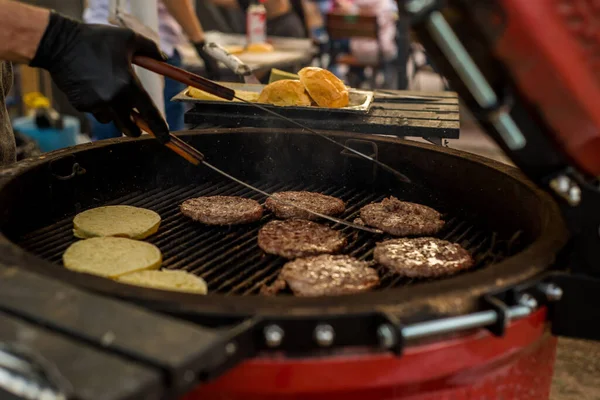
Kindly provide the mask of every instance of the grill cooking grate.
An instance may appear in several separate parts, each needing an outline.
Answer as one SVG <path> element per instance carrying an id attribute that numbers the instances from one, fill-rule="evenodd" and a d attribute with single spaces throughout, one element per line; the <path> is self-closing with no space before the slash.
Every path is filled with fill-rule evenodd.
<path id="1" fill-rule="evenodd" d="M 258 246 L 256 238 L 258 229 L 273 217 L 267 212 L 258 223 L 226 227 L 210 227 L 191 221 L 179 212 L 179 205 L 185 200 L 192 197 L 218 195 L 244 196 L 264 203 L 265 197 L 232 182 L 223 181 L 215 183 L 181 185 L 136 192 L 112 201 L 107 204 L 123 204 L 147 208 L 158 212 L 163 219 L 158 233 L 146 239 L 160 248 L 164 257 L 163 268 L 188 270 L 204 278 L 208 284 L 210 292 L 235 295 L 257 294 L 262 285 L 272 283 L 286 260 L 276 256 L 264 254 Z M 438 237 L 462 244 L 474 257 L 478 268 L 497 261 L 511 254 L 518 235 L 509 241 L 499 242 L 495 233 L 476 227 L 471 219 L 448 214 L 444 216 L 446 225 Z M 62 255 L 68 246 L 76 240 L 72 234 L 72 215 L 58 222 L 25 235 L 16 241 L 25 249 L 53 263 L 61 264 Z M 356 218 L 361 207 L 369 203 L 383 199 L 387 194 L 331 185 L 307 185 L 259 181 L 250 183 L 268 192 L 288 190 L 308 190 L 338 197 L 346 202 L 347 208 L 341 218 L 352 221 Z M 388 238 L 338 225 L 332 225 L 346 234 L 349 244 L 343 252 L 361 259 L 370 259 L 376 242 Z M 414 279 L 403 278 L 389 272 L 384 268 L 377 266 L 381 279 L 380 289 L 403 286 L 412 283 Z"/>

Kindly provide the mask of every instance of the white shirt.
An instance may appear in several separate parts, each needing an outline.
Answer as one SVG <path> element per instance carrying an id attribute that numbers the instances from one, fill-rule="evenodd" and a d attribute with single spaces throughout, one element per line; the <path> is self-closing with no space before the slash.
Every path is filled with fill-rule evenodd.
<path id="1" fill-rule="evenodd" d="M 173 56 L 176 45 L 182 44 L 183 38 L 182 28 L 170 14 L 162 1 L 158 0 L 157 3 L 158 7 L 159 37 L 161 50 L 166 53 L 169 57 Z M 108 24 L 110 0 L 88 0 L 86 9 L 84 11 L 83 18 L 86 23 L 101 24 Z M 122 1 L 122 4 L 125 6 L 123 11 L 130 12 L 130 0 Z M 135 1 L 144 1 L 142 0 L 132 0 Z"/>

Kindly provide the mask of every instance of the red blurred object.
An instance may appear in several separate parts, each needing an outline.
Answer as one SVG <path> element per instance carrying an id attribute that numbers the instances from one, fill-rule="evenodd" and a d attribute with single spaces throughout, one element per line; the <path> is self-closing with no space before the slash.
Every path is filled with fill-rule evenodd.
<path id="1" fill-rule="evenodd" d="M 389 353 L 369 354 L 353 354 L 325 357 L 301 358 L 284 358 L 260 357 L 245 362 L 210 384 L 201 386 L 182 399 L 189 400 L 203 399 L 254 400 L 286 399 L 293 400 L 361 400 L 406 399 L 414 400 L 503 398 L 508 399 L 548 399 L 552 379 L 556 340 L 546 329 L 546 309 L 541 309 L 528 317 L 511 323 L 503 338 L 497 338 L 484 329 L 465 336 L 438 341 L 434 343 L 408 347 L 400 358 Z"/>
<path id="2" fill-rule="evenodd" d="M 504 15 L 505 29 L 496 42 L 494 51 L 511 72 L 517 84 L 532 103 L 536 105 L 552 128 L 553 137 L 573 162 L 584 171 L 594 176 L 600 176 L 600 32 L 597 27 L 600 23 L 600 6 L 594 0 L 552 0 L 542 1 L 500 0 Z"/>

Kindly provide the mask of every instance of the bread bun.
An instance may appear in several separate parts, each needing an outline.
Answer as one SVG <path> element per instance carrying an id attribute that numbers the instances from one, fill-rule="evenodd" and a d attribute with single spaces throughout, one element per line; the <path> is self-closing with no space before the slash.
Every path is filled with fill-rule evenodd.
<path id="1" fill-rule="evenodd" d="M 240 54 L 244 52 L 244 47 L 240 45 L 226 45 L 222 47 L 226 48 L 224 49 L 227 51 L 231 54 Z"/>
<path id="2" fill-rule="evenodd" d="M 121 237 L 125 237 L 133 239 L 143 239 L 157 232 L 162 218 L 156 212 L 147 209 L 123 205 L 117 205 L 115 206 L 107 206 L 90 209 L 76 215 L 73 221 L 74 226 L 73 229 L 74 236 L 83 239 L 87 238 L 108 236 Z"/>
<path id="3" fill-rule="evenodd" d="M 272 52 L 274 51 L 274 47 L 270 44 L 266 43 L 253 43 L 249 45 L 248 45 L 246 49 L 246 51 L 256 53 L 261 53 Z"/>
<path id="4" fill-rule="evenodd" d="M 311 106 L 311 100 L 306 91 L 304 86 L 300 81 L 294 80 L 279 80 L 264 87 L 259 97 L 258 102 L 271 104 L 279 106 Z"/>
<path id="5" fill-rule="evenodd" d="M 69 246 L 63 255 L 63 263 L 66 268 L 74 271 L 91 274 L 114 279 L 129 273 L 160 268 L 162 261 L 161 251 L 155 246 L 149 243 L 126 238 L 112 237 L 96 237 L 90 239 L 78 241 Z"/>
<path id="6" fill-rule="evenodd" d="M 185 271 L 175 270 L 146 270 L 123 275 L 117 278 L 117 281 L 131 285 L 139 286 L 163 290 L 191 293 L 204 295 L 207 294 L 207 283 L 200 277 Z"/>
<path id="7" fill-rule="evenodd" d="M 342 81 L 329 71 L 321 68 L 313 67 L 304 67 L 298 74 L 302 83 L 312 98 L 320 107 L 335 108 L 339 108 L 347 106 L 349 102 L 349 94 L 347 89 Z"/>

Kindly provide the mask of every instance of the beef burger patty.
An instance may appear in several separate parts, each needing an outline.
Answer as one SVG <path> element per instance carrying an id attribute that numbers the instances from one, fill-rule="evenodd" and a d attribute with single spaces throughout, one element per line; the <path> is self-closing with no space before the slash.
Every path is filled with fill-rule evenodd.
<path id="1" fill-rule="evenodd" d="M 418 278 L 447 276 L 471 268 L 474 264 L 473 260 L 468 251 L 458 244 L 431 237 L 421 238 L 399 238 L 377 243 L 374 253 L 375 261 L 400 275 Z"/>
<path id="2" fill-rule="evenodd" d="M 345 203 L 340 199 L 334 197 L 313 192 L 301 191 L 287 191 L 285 192 L 277 192 L 267 199 L 265 203 L 265 207 L 274 213 L 276 217 L 283 219 L 294 218 L 299 218 L 313 220 L 318 219 L 319 217 L 306 211 L 293 206 L 295 204 L 306 209 L 320 213 L 329 216 L 334 216 L 343 213 L 345 209 Z M 284 203 L 276 200 L 282 200 Z"/>
<path id="3" fill-rule="evenodd" d="M 181 212 L 186 216 L 191 218 L 196 221 L 209 225 L 219 225 L 242 224 L 254 222 L 261 219 L 263 212 L 263 208 L 257 201 L 250 199 L 232 196 L 208 196 L 189 199 L 183 202 L 180 207 Z"/>
<path id="4" fill-rule="evenodd" d="M 392 196 L 378 203 L 371 203 L 361 208 L 360 213 L 360 218 L 365 224 L 382 230 L 396 236 L 423 235 L 433 235 L 440 231 L 444 226 L 444 222 L 441 218 L 441 214 L 432 208 L 419 204 L 401 201 Z"/>
<path id="5" fill-rule="evenodd" d="M 283 257 L 291 259 L 301 257 L 311 256 L 326 253 L 335 253 L 339 251 L 348 243 L 341 233 L 321 224 L 310 221 L 299 219 L 291 219 L 282 221 L 278 220 L 272 221 L 266 224 L 259 230 L 258 237 L 258 244 L 261 249 L 267 253 L 279 255 Z"/>
<path id="6" fill-rule="evenodd" d="M 379 284 L 379 278 L 376 270 L 370 268 L 370 263 L 345 255 L 333 255 L 325 254 L 317 256 L 296 259 L 285 264 L 277 280 L 273 285 L 262 290 L 262 294 L 273 294 L 284 288 L 286 283 L 296 296 L 317 296 L 350 294 L 367 291 Z"/>

